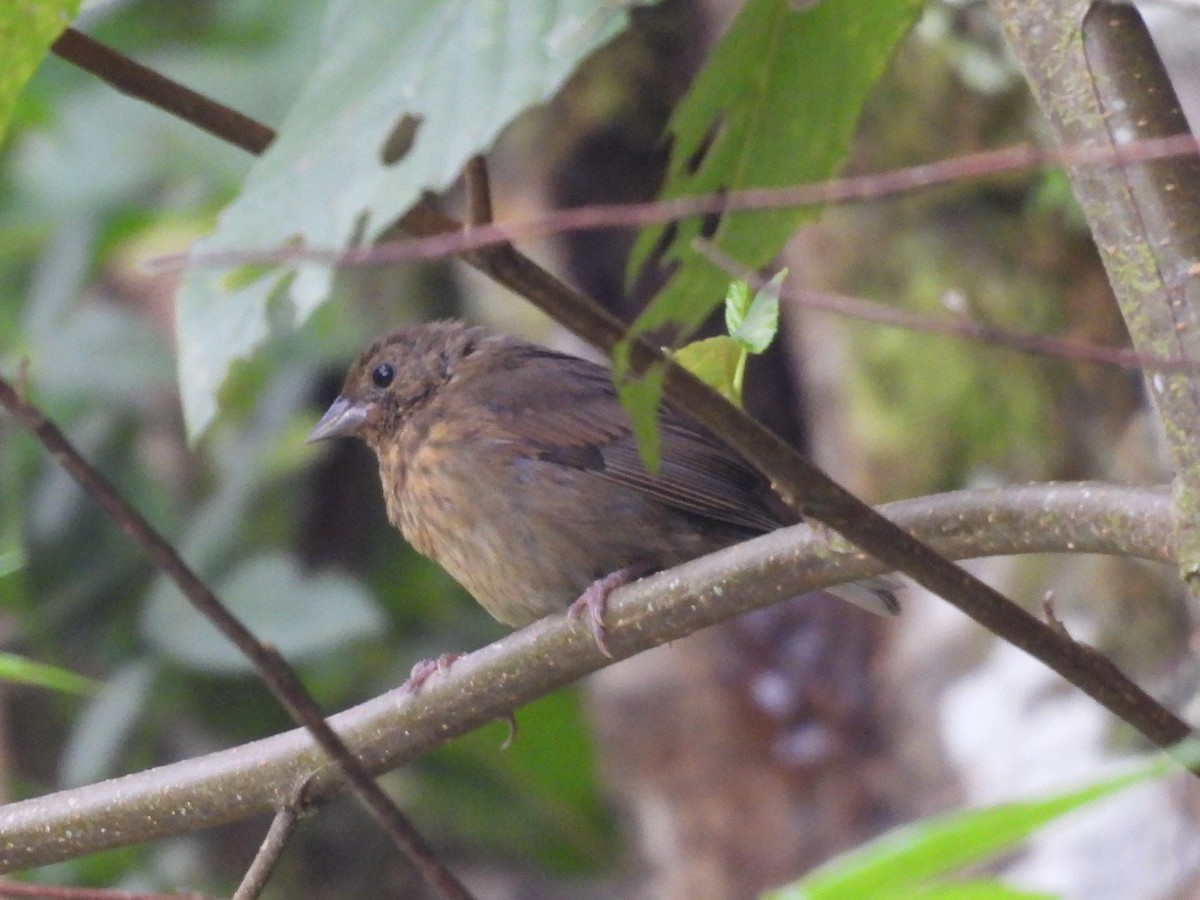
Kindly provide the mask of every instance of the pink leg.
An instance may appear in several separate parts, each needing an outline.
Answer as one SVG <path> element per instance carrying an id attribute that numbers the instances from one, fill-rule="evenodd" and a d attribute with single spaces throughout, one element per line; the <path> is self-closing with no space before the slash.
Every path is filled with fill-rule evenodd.
<path id="1" fill-rule="evenodd" d="M 567 610 L 568 617 L 573 620 L 579 620 L 586 612 L 595 641 L 602 653 L 609 658 L 613 658 L 606 639 L 607 632 L 603 620 L 608 596 L 616 589 L 632 582 L 654 570 L 652 565 L 641 563 L 619 569 L 594 581 Z"/>
<path id="2" fill-rule="evenodd" d="M 455 653 L 441 654 L 436 660 L 427 659 L 419 661 L 412 669 L 409 677 L 402 686 L 402 690 L 407 693 L 416 694 L 430 677 L 437 672 L 445 672 L 462 655 Z"/>

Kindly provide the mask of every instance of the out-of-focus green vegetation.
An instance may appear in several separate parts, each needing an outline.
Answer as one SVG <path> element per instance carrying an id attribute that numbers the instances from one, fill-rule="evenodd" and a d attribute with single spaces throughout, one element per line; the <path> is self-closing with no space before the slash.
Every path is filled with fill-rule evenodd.
<path id="1" fill-rule="evenodd" d="M 437 267 L 348 274 L 335 284 L 335 299 L 298 332 L 275 338 L 225 386 L 220 420 L 198 446 L 187 446 L 179 407 L 173 343 L 173 294 L 178 273 L 147 271 L 146 258 L 187 249 L 238 191 L 252 158 L 50 56 L 21 95 L 0 158 L 0 372 L 23 380 L 33 398 L 253 628 L 282 647 L 326 709 L 338 709 L 398 685 L 419 658 L 480 646 L 503 632 L 436 567 L 409 550 L 385 519 L 373 459 L 357 445 L 307 447 L 304 438 L 349 362 L 372 336 L 403 321 L 453 309 Z M 235 744 L 292 726 L 241 660 L 26 433 L 0 415 L 0 648 L 100 683 L 99 691 L 78 698 L 31 687 L 12 690 L 13 743 L 7 793 L 15 800 Z M 492 730 L 463 740 L 395 776 L 420 810 L 422 826 L 457 849 L 487 858 L 513 857 L 558 873 L 596 869 L 613 856 L 612 824 L 598 794 L 590 744 L 575 691 L 566 691 L 519 713 L 521 737 L 506 751 Z M 212 3 L 97 3 L 78 25 L 137 60 L 276 127 L 310 71 L 326 6 L 314 0 L 224 0 Z M 200 851 L 222 845 L 220 833 L 110 853 L 41 870 L 38 877 L 70 883 L 170 889 L 182 883 L 228 893 L 254 833 L 241 832 L 233 855 Z M 374 825 L 347 801 L 354 814 L 313 820 L 309 840 L 337 826 L 374 837 Z M 491 817 L 510 814 L 522 827 L 489 828 Z"/>

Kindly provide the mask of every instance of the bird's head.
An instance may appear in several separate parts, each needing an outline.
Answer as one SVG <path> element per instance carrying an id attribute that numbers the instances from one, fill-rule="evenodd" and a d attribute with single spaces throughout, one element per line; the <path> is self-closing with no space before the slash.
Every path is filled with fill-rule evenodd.
<path id="1" fill-rule="evenodd" d="M 356 436 L 375 447 L 379 435 L 395 433 L 408 415 L 432 398 L 440 387 L 452 379 L 460 362 L 472 354 L 487 337 L 487 332 L 455 321 L 442 321 L 403 328 L 378 340 L 367 349 L 349 371 L 341 391 L 306 439 L 310 443 L 335 437 Z"/>

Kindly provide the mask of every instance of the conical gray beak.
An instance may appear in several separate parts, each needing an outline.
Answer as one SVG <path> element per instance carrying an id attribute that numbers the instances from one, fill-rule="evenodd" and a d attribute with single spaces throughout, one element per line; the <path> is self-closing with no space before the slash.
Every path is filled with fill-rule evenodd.
<path id="1" fill-rule="evenodd" d="M 307 444 L 331 438 L 355 435 L 365 423 L 370 410 L 370 404 L 363 402 L 354 402 L 343 396 L 339 395 L 307 437 Z"/>

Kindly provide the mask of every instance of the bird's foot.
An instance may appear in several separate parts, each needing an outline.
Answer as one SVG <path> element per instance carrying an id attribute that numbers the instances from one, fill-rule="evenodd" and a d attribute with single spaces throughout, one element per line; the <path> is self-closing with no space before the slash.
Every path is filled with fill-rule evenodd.
<path id="1" fill-rule="evenodd" d="M 401 688 L 405 693 L 416 694 L 430 677 L 436 673 L 447 671 L 456 660 L 460 658 L 461 654 L 453 653 L 446 653 L 441 655 L 436 659 L 424 659 L 414 665 L 408 678 Z"/>
<path id="2" fill-rule="evenodd" d="M 610 659 L 614 657 L 607 643 L 607 630 L 603 620 L 608 597 L 616 589 L 632 582 L 654 570 L 649 564 L 637 564 L 619 569 L 596 580 L 584 590 L 580 597 L 571 604 L 567 611 L 568 619 L 578 620 L 586 614 L 596 643 L 603 654 Z"/>

